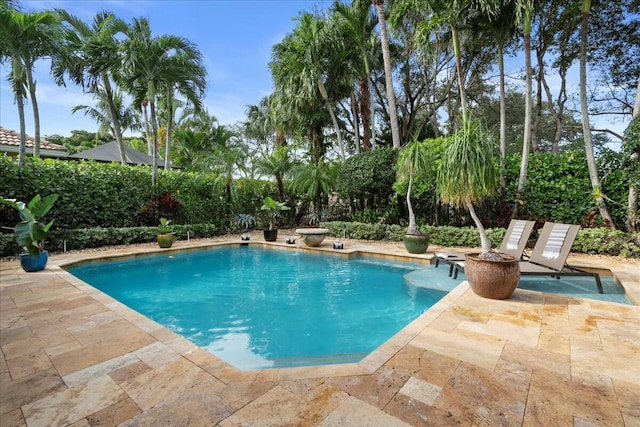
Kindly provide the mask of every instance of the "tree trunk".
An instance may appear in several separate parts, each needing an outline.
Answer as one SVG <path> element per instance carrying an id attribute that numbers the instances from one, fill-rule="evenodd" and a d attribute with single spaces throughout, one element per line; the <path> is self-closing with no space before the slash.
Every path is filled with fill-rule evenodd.
<path id="1" fill-rule="evenodd" d="M 40 156 L 40 147 L 41 143 L 39 110 L 36 95 L 36 83 L 33 78 L 32 68 L 32 64 L 26 68 L 27 81 L 33 110 L 34 120 L 34 147 L 33 156 L 39 158 Z"/>
<path id="2" fill-rule="evenodd" d="M 173 129 L 174 115 L 172 90 L 170 89 L 167 94 L 167 99 L 168 121 L 166 131 L 166 143 L 165 152 L 164 167 L 165 171 L 169 170 L 170 166 L 171 141 L 171 137 Z"/>
<path id="3" fill-rule="evenodd" d="M 147 154 L 152 157 L 153 151 L 153 145 L 152 138 L 149 121 L 147 108 L 148 106 L 148 98 L 145 97 L 143 100 L 142 105 L 144 119 L 145 125 L 145 133 L 147 141 Z"/>
<path id="4" fill-rule="evenodd" d="M 385 82 L 387 95 L 389 106 L 389 114 L 393 147 L 399 149 L 401 145 L 398 124 L 397 112 L 395 96 L 393 86 L 393 79 L 391 65 L 391 58 L 386 25 L 386 20 L 383 5 L 385 0 L 372 0 L 377 12 L 378 20 L 380 26 L 381 42 L 385 74 Z"/>
<path id="5" fill-rule="evenodd" d="M 21 62 L 18 56 L 14 55 L 12 59 L 12 69 L 15 89 L 15 99 L 18 109 L 20 128 L 20 140 L 18 160 L 18 165 L 21 169 L 25 166 L 26 154 L 26 129 L 24 109 L 24 98 L 23 87 L 20 76 L 21 74 Z"/>
<path id="6" fill-rule="evenodd" d="M 126 155 L 119 119 L 118 113 L 113 99 L 113 93 L 110 82 L 109 78 L 106 72 L 102 72 L 102 78 L 106 96 L 109 108 L 109 114 L 113 125 L 113 129 L 115 134 L 116 141 L 118 145 L 120 153 L 121 164 L 126 165 L 127 163 Z"/>
<path id="7" fill-rule="evenodd" d="M 598 206 L 600 214 L 605 224 L 613 230 L 615 230 L 615 226 L 608 212 L 602 193 L 595 158 L 592 139 L 588 113 L 586 86 L 586 53 L 588 29 L 588 22 L 591 4 L 591 0 L 582 0 L 582 19 L 581 34 L 580 57 L 580 92 L 583 132 L 587 162 L 592 186 Z"/>
<path id="8" fill-rule="evenodd" d="M 468 119 L 466 91 L 464 85 L 464 81 L 462 73 L 462 66 L 460 53 L 460 44 L 457 30 L 452 26 L 451 28 L 453 44 L 455 60 L 457 77 L 459 89 L 460 99 L 461 108 L 462 112 L 463 123 L 466 123 Z"/>
<path id="9" fill-rule="evenodd" d="M 350 101 L 351 112 L 353 119 L 354 143 L 356 155 L 360 153 L 360 122 L 359 105 L 356 98 L 354 91 L 351 92 Z"/>
<path id="10" fill-rule="evenodd" d="M 409 223 L 407 231 L 407 234 L 415 235 L 419 234 L 417 229 L 414 211 L 413 212 L 411 201 L 411 191 L 413 180 L 413 175 L 409 173 L 409 180 L 407 192 L 406 197 L 407 207 L 409 218 Z"/>
<path id="11" fill-rule="evenodd" d="M 482 253 L 491 253 L 491 245 L 487 235 L 485 229 L 482 224 L 474 209 L 473 205 L 470 199 L 467 199 L 465 204 L 478 230 L 481 242 L 481 249 Z"/>
<path id="12" fill-rule="evenodd" d="M 638 222 L 640 222 L 638 218 L 638 190 L 632 182 L 629 187 L 626 226 L 628 232 L 634 232 L 638 231 Z M 639 75 L 636 97 L 632 117 L 635 118 L 640 115 L 640 77 Z M 638 163 L 640 156 L 640 147 L 635 152 L 630 155 L 630 161 L 632 165 Z"/>
<path id="13" fill-rule="evenodd" d="M 371 150 L 371 121 L 370 98 L 370 90 L 368 78 L 360 81 L 360 91 L 359 95 L 360 103 L 360 115 L 362 123 L 363 138 L 362 145 L 365 151 Z"/>
<path id="14" fill-rule="evenodd" d="M 346 160 L 345 152 L 342 139 L 340 130 L 334 110 L 333 105 L 329 101 L 328 95 L 321 78 L 317 78 L 318 87 L 325 104 L 325 106 L 331 118 L 336 134 L 338 147 L 341 160 Z"/>
<path id="15" fill-rule="evenodd" d="M 506 155 L 507 137 L 506 132 L 507 128 L 506 123 L 506 104 L 505 83 L 504 60 L 503 42 L 501 41 L 498 46 L 499 83 L 500 97 L 500 192 L 503 193 L 506 189 L 505 164 Z"/>
<path id="16" fill-rule="evenodd" d="M 152 178 L 152 186 L 155 190 L 157 184 L 158 172 L 158 134 L 156 114 L 155 105 L 155 87 L 153 82 L 148 82 L 148 95 L 151 114 L 151 124 L 153 139 L 153 155 Z"/>
<path id="17" fill-rule="evenodd" d="M 526 78 L 525 107 L 525 113 L 522 155 L 519 179 L 517 189 L 512 215 L 513 219 L 519 216 L 519 209 L 522 202 L 527 176 L 529 154 L 531 125 L 531 108 L 532 101 L 531 97 L 532 87 L 531 48 L 531 16 L 528 12 L 525 19 L 524 34 L 525 66 Z"/>

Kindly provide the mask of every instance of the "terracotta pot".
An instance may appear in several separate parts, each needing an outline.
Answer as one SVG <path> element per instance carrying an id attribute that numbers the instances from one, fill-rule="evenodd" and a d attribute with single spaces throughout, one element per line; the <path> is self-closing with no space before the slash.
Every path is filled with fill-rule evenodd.
<path id="1" fill-rule="evenodd" d="M 421 254 L 426 252 L 428 248 L 430 241 L 429 235 L 424 235 L 406 234 L 403 240 L 406 249 L 409 253 L 416 254 Z"/>
<path id="2" fill-rule="evenodd" d="M 478 258 L 478 253 L 473 254 L 467 254 L 464 265 L 464 271 L 467 279 L 473 291 L 478 295 L 485 298 L 496 299 L 505 299 L 510 297 L 517 287 L 520 277 L 519 260 L 509 255 L 501 254 L 504 259 L 503 261 L 486 260 Z"/>
<path id="3" fill-rule="evenodd" d="M 161 234 L 157 235 L 157 241 L 160 248 L 170 248 L 175 240 L 175 235 L 171 233 L 169 234 Z"/>

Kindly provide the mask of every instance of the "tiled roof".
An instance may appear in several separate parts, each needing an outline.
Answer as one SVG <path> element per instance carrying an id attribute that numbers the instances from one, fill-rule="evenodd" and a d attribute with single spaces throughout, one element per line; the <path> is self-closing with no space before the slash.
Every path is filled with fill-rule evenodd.
<path id="1" fill-rule="evenodd" d="M 19 147 L 20 143 L 20 135 L 18 132 L 14 131 L 1 127 L 0 128 L 0 145 L 12 146 Z M 65 152 L 68 150 L 64 146 L 52 143 L 41 138 L 40 143 L 40 149 Z M 26 137 L 26 147 L 32 149 L 33 149 L 34 145 L 34 138 L 28 135 Z"/>

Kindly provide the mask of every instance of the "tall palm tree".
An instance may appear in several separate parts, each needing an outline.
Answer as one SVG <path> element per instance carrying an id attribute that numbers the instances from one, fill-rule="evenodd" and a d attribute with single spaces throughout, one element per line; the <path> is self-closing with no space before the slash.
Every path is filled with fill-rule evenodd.
<path id="1" fill-rule="evenodd" d="M 295 163 L 290 156 L 288 147 L 278 147 L 268 156 L 266 156 L 258 160 L 257 165 L 258 171 L 264 174 L 274 176 L 276 180 L 276 185 L 278 193 L 278 199 L 281 203 L 285 201 L 284 186 L 284 177 L 294 168 Z"/>
<path id="2" fill-rule="evenodd" d="M 64 75 L 68 74 L 73 83 L 80 85 L 86 90 L 94 93 L 99 90 L 103 90 L 108 107 L 108 112 L 114 132 L 114 136 L 118 145 L 122 164 L 127 164 L 121 126 L 114 98 L 113 80 L 117 75 L 122 62 L 120 51 L 120 42 L 115 36 L 119 34 L 124 34 L 128 29 L 127 24 L 109 12 L 98 12 L 90 26 L 64 9 L 55 10 L 69 26 L 66 36 L 66 45 L 53 60 L 53 73 L 59 85 L 64 85 Z"/>
<path id="3" fill-rule="evenodd" d="M 337 169 L 332 164 L 325 162 L 323 157 L 319 162 L 298 166 L 293 172 L 294 177 L 292 185 L 294 190 L 304 195 L 307 199 L 313 203 L 314 209 L 317 214 L 321 215 L 325 200 L 334 188 L 337 175 Z"/>
<path id="4" fill-rule="evenodd" d="M 373 92 L 371 86 L 371 64 L 374 60 L 374 49 L 377 39 L 375 28 L 377 24 L 377 18 L 370 10 L 369 0 L 355 0 L 349 5 L 336 0 L 331 9 L 336 14 L 338 25 L 343 29 L 342 36 L 348 38 L 345 45 L 348 51 L 347 61 L 358 83 L 360 107 L 359 113 L 362 118 L 363 135 L 362 139 L 364 147 L 368 149 L 372 148 L 371 138 L 375 133 L 375 122 L 372 107 Z M 356 147 L 359 147 L 359 134 L 358 129 L 359 123 L 355 122 L 354 126 L 356 138 Z"/>
<path id="5" fill-rule="evenodd" d="M 609 213 L 603 196 L 597 169 L 594 152 L 589 119 L 587 98 L 586 73 L 588 25 L 591 4 L 591 0 L 582 0 L 582 14 L 581 33 L 580 56 L 580 92 L 582 123 L 583 133 L 587 163 L 593 191 L 600 213 L 605 224 L 615 231 L 615 225 Z"/>
<path id="6" fill-rule="evenodd" d="M 150 120 L 154 147 L 153 162 L 152 184 L 154 188 L 157 182 L 158 166 L 158 127 L 156 107 L 158 91 L 165 84 L 179 75 L 178 69 L 180 65 L 191 66 L 190 60 L 199 59 L 200 55 L 195 46 L 185 38 L 169 35 L 153 37 L 148 21 L 144 18 L 135 19 L 127 33 L 128 37 L 123 43 L 123 78 L 126 82 L 127 87 L 133 90 L 139 89 L 135 94 L 136 102 L 141 103 L 144 97 L 148 98 L 151 116 Z M 189 85 L 185 81 L 185 87 Z"/>
<path id="7" fill-rule="evenodd" d="M 26 97 L 26 90 L 28 86 L 34 107 L 34 117 L 36 121 L 36 132 L 38 140 L 34 150 L 34 155 L 39 152 L 39 117 L 35 92 L 35 84 L 32 73 L 35 60 L 50 53 L 57 39 L 55 28 L 57 21 L 56 16 L 48 12 L 21 12 L 10 7 L 0 7 L 0 62 L 10 61 L 11 65 L 8 79 L 12 86 L 20 120 L 20 133 L 19 164 L 22 168 L 25 164 L 26 150 L 26 127 L 24 109 L 24 101 Z"/>
<path id="8" fill-rule="evenodd" d="M 394 148 L 400 148 L 400 134 L 398 124 L 397 112 L 395 94 L 393 87 L 393 80 L 390 51 L 388 37 L 384 6 L 384 0 L 371 0 L 376 10 L 380 27 L 380 33 L 385 75 L 385 83 L 387 95 L 387 101 L 389 104 L 389 110 L 390 124 L 392 135 L 392 143 Z"/>

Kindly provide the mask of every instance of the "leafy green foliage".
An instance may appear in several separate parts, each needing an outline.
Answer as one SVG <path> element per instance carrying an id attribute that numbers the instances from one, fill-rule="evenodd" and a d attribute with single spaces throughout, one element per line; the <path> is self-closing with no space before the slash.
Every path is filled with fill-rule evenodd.
<path id="1" fill-rule="evenodd" d="M 20 246 L 32 256 L 36 256 L 43 250 L 43 246 L 49 231 L 54 222 L 54 219 L 45 224 L 41 222 L 43 218 L 51 209 L 59 196 L 56 193 L 42 198 L 38 193 L 27 205 L 23 202 L 10 199 L 0 198 L 0 202 L 17 210 L 21 219 L 14 227 L 14 231 L 16 238 L 16 243 Z"/>
<path id="2" fill-rule="evenodd" d="M 349 158 L 341 164 L 338 171 L 336 192 L 345 199 L 365 199 L 369 201 L 368 206 L 372 207 L 385 205 L 393 195 L 393 184 L 396 178 L 394 165 L 398 151 L 391 148 L 383 148 L 378 150 L 367 151 Z"/>

